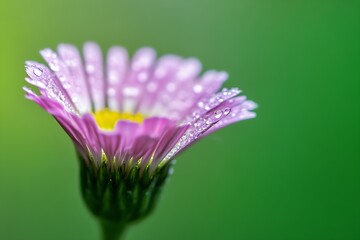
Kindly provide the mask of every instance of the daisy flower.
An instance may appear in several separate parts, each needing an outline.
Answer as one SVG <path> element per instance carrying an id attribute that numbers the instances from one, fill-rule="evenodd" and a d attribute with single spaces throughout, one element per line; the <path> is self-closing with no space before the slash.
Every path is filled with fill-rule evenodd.
<path id="1" fill-rule="evenodd" d="M 76 47 L 66 44 L 59 45 L 56 52 L 50 49 L 45 49 L 40 52 L 48 66 L 32 61 L 26 61 L 27 82 L 37 87 L 37 93 L 24 86 L 26 97 L 35 102 L 52 115 L 73 141 L 80 161 L 82 197 L 90 210 L 100 221 L 103 227 L 105 239 L 116 239 L 127 225 L 148 215 L 154 207 L 161 188 L 170 171 L 173 158 L 200 139 L 232 123 L 255 117 L 254 109 L 256 104 L 239 95 L 241 91 L 236 88 L 219 90 L 228 76 L 226 72 L 210 70 L 201 75 L 201 63 L 195 58 L 183 58 L 173 55 L 166 55 L 157 59 L 155 51 L 150 48 L 140 48 L 131 59 L 124 47 L 116 46 L 109 49 L 104 60 L 101 49 L 97 44 L 90 42 L 85 44 L 81 55 Z"/>

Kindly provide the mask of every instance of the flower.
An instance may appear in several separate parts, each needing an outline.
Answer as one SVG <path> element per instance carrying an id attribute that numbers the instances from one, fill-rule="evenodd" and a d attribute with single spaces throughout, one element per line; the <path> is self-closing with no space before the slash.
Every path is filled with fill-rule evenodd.
<path id="1" fill-rule="evenodd" d="M 213 132 L 235 122 L 255 117 L 255 113 L 250 110 L 256 109 L 256 104 L 239 95 L 241 91 L 236 88 L 219 90 L 228 76 L 225 72 L 209 71 L 200 76 L 201 63 L 195 58 L 184 59 L 173 55 L 166 55 L 157 60 L 155 51 L 150 48 L 140 48 L 130 60 L 124 48 L 116 46 L 111 48 L 107 54 L 106 64 L 104 64 L 100 47 L 94 43 L 86 43 L 83 48 L 83 59 L 76 47 L 65 44 L 59 45 L 57 52 L 47 49 L 40 51 L 49 67 L 33 61 L 26 62 L 27 82 L 37 87 L 40 95 L 25 87 L 26 97 L 37 103 L 56 119 L 74 143 L 80 159 L 81 167 L 82 190 L 85 201 L 92 212 L 102 220 L 132 222 L 146 215 L 151 209 L 156 195 L 168 173 L 173 158 L 195 142 Z"/>

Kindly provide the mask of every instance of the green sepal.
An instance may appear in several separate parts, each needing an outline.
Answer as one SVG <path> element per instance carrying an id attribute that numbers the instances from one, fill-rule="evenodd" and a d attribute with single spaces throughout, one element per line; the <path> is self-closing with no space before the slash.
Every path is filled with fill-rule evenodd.
<path id="1" fill-rule="evenodd" d="M 100 164 L 95 164 L 91 161 L 86 161 L 80 157 L 81 189 L 82 195 L 85 202 L 90 211 L 101 221 L 117 223 L 120 225 L 127 225 L 143 218 L 149 215 L 155 207 L 163 185 L 168 175 L 169 170 L 171 167 L 171 163 L 166 164 L 156 170 L 150 175 L 147 167 L 140 175 L 140 164 L 136 164 L 130 170 L 115 166 L 112 161 L 103 160 Z"/>

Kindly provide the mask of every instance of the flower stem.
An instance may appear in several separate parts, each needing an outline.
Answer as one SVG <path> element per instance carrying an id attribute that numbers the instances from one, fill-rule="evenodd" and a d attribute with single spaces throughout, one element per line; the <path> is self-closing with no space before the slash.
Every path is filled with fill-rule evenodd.
<path id="1" fill-rule="evenodd" d="M 124 236 L 125 234 L 126 226 L 124 223 L 118 222 L 114 222 L 103 220 L 101 220 L 100 225 L 101 223 L 102 235 L 102 240 L 121 240 L 125 239 Z"/>

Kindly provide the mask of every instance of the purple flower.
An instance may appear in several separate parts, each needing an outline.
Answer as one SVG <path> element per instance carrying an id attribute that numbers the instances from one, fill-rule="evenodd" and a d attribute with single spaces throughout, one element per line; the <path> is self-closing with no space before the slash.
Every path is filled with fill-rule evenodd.
<path id="1" fill-rule="evenodd" d="M 202 64 L 195 58 L 184 59 L 174 55 L 166 55 L 157 60 L 155 51 L 150 48 L 140 48 L 130 60 L 127 52 L 123 47 L 113 46 L 108 52 L 106 61 L 104 61 L 100 47 L 94 43 L 85 43 L 83 50 L 83 59 L 75 46 L 60 44 L 57 53 L 49 49 L 42 50 L 41 54 L 50 67 L 31 61 L 26 62 L 27 82 L 39 88 L 40 97 L 25 86 L 26 96 L 40 105 L 55 118 L 74 142 L 77 149 L 85 161 L 90 161 L 89 154 L 93 156 L 94 163 L 99 165 L 105 156 L 110 165 L 118 167 L 122 165 L 129 171 L 138 162 L 142 171 L 148 168 L 151 173 L 156 167 L 173 159 L 176 155 L 201 138 L 232 123 L 255 117 L 255 113 L 251 112 L 257 105 L 243 96 L 236 97 L 241 92 L 238 88 L 226 89 L 216 93 L 227 78 L 227 73 L 210 70 L 199 76 Z"/>
<path id="2" fill-rule="evenodd" d="M 56 119 L 73 141 L 80 156 L 86 166 L 91 166 L 95 169 L 105 165 L 108 171 L 120 171 L 126 179 L 135 168 L 140 179 L 145 173 L 149 180 L 177 155 L 198 140 L 219 129 L 236 122 L 255 117 L 255 113 L 250 110 L 256 109 L 256 104 L 239 95 L 241 91 L 236 88 L 219 90 L 228 76 L 225 72 L 210 70 L 201 75 L 201 63 L 195 58 L 183 58 L 173 55 L 165 55 L 157 60 L 155 51 L 150 48 L 140 48 L 130 60 L 126 49 L 116 46 L 109 50 L 104 61 L 100 47 L 94 43 L 85 43 L 82 57 L 75 46 L 64 44 L 59 45 L 57 52 L 48 49 L 42 50 L 41 54 L 50 68 L 42 64 L 30 61 L 26 62 L 27 81 L 39 89 L 39 96 L 25 86 L 26 97 L 36 102 Z"/>

